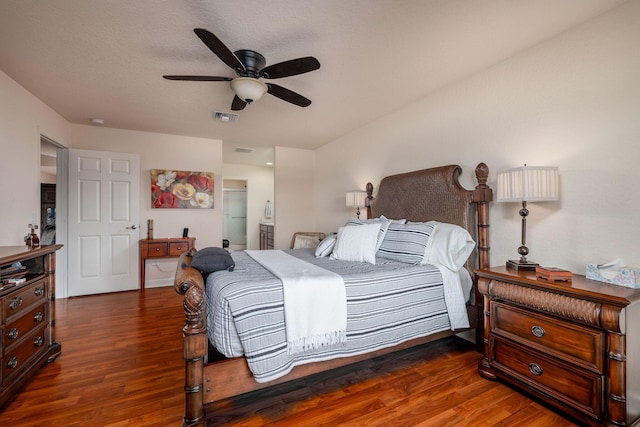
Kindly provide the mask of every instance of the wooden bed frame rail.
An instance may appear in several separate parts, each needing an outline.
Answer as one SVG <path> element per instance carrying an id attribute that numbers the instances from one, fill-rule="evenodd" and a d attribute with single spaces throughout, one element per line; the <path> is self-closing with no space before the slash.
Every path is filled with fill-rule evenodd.
<path id="1" fill-rule="evenodd" d="M 204 279 L 198 270 L 191 268 L 191 259 L 196 250 L 192 250 L 180 256 L 177 267 L 174 284 L 175 291 L 184 297 L 185 324 L 183 330 L 183 356 L 185 360 L 185 408 L 183 426 L 206 426 L 205 406 L 210 403 L 226 398 L 273 385 L 393 352 L 446 337 L 462 331 L 446 331 L 406 342 L 397 346 L 362 355 L 297 366 L 287 375 L 269 383 L 258 383 L 252 377 L 244 358 L 235 358 L 207 364 L 208 341 L 206 327 L 206 312 Z M 477 228 L 475 236 L 477 244 L 477 262 L 467 266 L 471 271 L 475 286 L 477 279 L 472 269 L 489 267 L 489 202 L 493 200 L 492 190 L 487 184 L 489 170 L 486 164 L 480 163 L 475 170 L 477 185 L 474 190 L 464 190 L 457 181 L 462 169 L 456 165 L 447 166 L 395 176 L 390 178 L 408 176 L 413 180 L 413 174 L 437 172 L 455 191 L 465 193 L 469 203 L 476 205 L 473 222 Z M 471 326 L 468 330 L 475 329 L 478 349 L 483 354 L 483 333 L 482 298 L 474 285 L 475 304 L 468 306 L 469 321 Z M 371 218 L 373 197 L 373 186 L 369 183 L 366 188 L 369 195 L 367 202 L 367 212 Z M 423 219 L 409 215 L 408 219 L 418 221 Z M 434 218 L 443 221 L 447 218 Z"/>

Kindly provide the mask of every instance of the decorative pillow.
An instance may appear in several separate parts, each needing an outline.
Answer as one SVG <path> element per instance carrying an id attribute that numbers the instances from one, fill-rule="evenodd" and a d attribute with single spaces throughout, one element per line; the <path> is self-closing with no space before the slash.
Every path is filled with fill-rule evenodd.
<path id="1" fill-rule="evenodd" d="M 193 255 L 192 259 L 191 266 L 204 274 L 208 274 L 216 271 L 223 270 L 233 271 L 235 267 L 235 262 L 227 250 L 217 247 L 208 247 L 199 250 Z"/>
<path id="2" fill-rule="evenodd" d="M 380 229 L 381 223 L 372 223 L 374 222 L 356 226 L 344 226 L 339 228 L 337 239 L 331 258 L 334 259 L 349 261 L 366 262 L 371 264 L 375 264 L 376 248 L 377 237 Z"/>
<path id="3" fill-rule="evenodd" d="M 332 235 L 322 240 L 318 245 L 315 252 L 315 257 L 324 257 L 329 256 L 332 252 L 335 246 L 337 240 L 336 236 Z"/>
<path id="4" fill-rule="evenodd" d="M 294 242 L 293 249 L 306 248 L 316 248 L 320 241 L 317 236 L 296 235 Z"/>
<path id="5" fill-rule="evenodd" d="M 380 230 L 377 236 L 376 245 L 376 252 L 380 247 L 386 234 L 391 221 L 383 217 L 379 218 L 374 218 L 365 220 L 357 219 L 352 217 L 346 222 L 345 226 L 358 225 L 373 223 L 380 223 Z"/>
<path id="6" fill-rule="evenodd" d="M 456 271 L 461 269 L 475 248 L 475 242 L 467 230 L 457 225 L 432 221 L 431 223 L 435 226 L 435 230 L 432 236 L 432 242 L 425 254 L 423 264 L 429 264 L 445 266 L 451 270 Z"/>
<path id="7" fill-rule="evenodd" d="M 381 215 L 380 218 L 382 220 L 386 220 L 391 222 L 393 223 L 404 224 L 408 221 L 405 219 L 389 219 L 387 218 L 383 215 Z"/>
<path id="8" fill-rule="evenodd" d="M 431 237 L 435 228 L 435 224 L 429 223 L 409 223 L 405 224 L 395 223 L 391 223 L 387 231 L 386 235 L 378 252 L 378 256 L 397 261 L 413 264 L 421 264 L 430 245 L 431 241 Z"/>

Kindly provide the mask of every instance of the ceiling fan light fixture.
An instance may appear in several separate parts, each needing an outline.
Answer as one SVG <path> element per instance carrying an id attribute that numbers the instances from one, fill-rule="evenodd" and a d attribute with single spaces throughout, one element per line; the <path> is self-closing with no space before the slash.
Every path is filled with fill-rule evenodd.
<path id="1" fill-rule="evenodd" d="M 257 79 L 249 77 L 237 77 L 230 82 L 231 88 L 240 99 L 248 103 L 259 100 L 267 91 L 268 89 L 267 85 Z"/>

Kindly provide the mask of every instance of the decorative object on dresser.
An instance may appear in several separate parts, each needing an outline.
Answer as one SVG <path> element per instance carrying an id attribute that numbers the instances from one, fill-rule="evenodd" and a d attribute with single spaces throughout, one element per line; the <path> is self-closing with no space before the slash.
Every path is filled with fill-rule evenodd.
<path id="1" fill-rule="evenodd" d="M 353 353 L 363 338 L 348 337 L 344 347 L 340 346 L 340 356 L 336 355 L 338 348 L 328 345 L 293 355 L 288 354 L 286 338 L 284 347 L 275 345 L 271 350 L 259 349 L 262 339 L 247 341 L 242 346 L 242 357 L 231 354 L 227 359 L 222 354 L 225 349 L 215 347 L 216 339 L 207 335 L 208 326 L 219 327 L 221 322 L 208 324 L 209 293 L 217 294 L 228 280 L 240 282 L 250 290 L 246 295 L 263 298 L 259 306 L 278 316 L 277 324 L 267 329 L 285 339 L 286 313 L 269 309 L 263 302 L 279 300 L 285 285 L 271 282 L 276 276 L 256 263 L 248 260 L 249 254 L 235 251 L 236 267 L 233 273 L 219 271 L 208 276 L 206 289 L 203 276 L 190 265 L 193 252 L 180 256 L 174 285 L 177 292 L 184 296 L 185 324 L 183 331 L 185 370 L 185 413 L 183 424 L 189 426 L 206 424 L 205 408 L 214 412 L 216 401 L 328 370 L 446 337 L 465 331 L 475 331 L 478 344 L 482 342 L 482 331 L 477 329 L 481 319 L 481 297 L 471 279 L 475 268 L 487 268 L 489 264 L 489 223 L 488 206 L 492 198 L 492 190 L 487 184 L 489 169 L 483 162 L 476 167 L 477 185 L 474 190 L 465 190 L 458 180 L 462 169 L 455 164 L 384 177 L 380 183 L 376 199 L 366 198 L 367 216 L 374 223 L 348 227 L 375 231 L 371 243 L 375 247 L 384 222 L 387 233 L 394 232 L 389 240 L 395 241 L 408 230 L 438 230 L 436 222 L 458 228 L 474 238 L 473 255 L 461 260 L 452 275 L 469 278 L 469 291 L 473 296 L 454 313 L 445 308 L 439 312 L 444 319 L 440 327 L 434 327 L 431 316 L 421 316 L 419 322 L 405 322 L 417 327 L 416 333 L 402 334 L 394 327 L 371 328 L 376 331 L 377 341 L 364 340 L 370 351 Z M 403 267 L 399 266 L 402 261 L 380 258 L 380 262 L 374 264 L 332 259 L 328 252 L 318 257 L 313 249 L 286 250 L 315 265 L 356 271 L 338 276 L 344 279 L 344 286 L 368 287 L 377 284 L 387 290 L 399 284 L 410 285 L 397 274 L 402 269 L 413 269 L 411 276 L 420 275 L 418 270 L 428 271 L 440 281 L 435 287 L 444 286 L 447 267 L 440 268 L 433 265 L 416 265 L 407 261 Z M 265 373 L 256 364 L 256 358 L 265 359 L 296 360 L 292 364 L 286 362 Z M 450 323 L 449 317 L 457 313 L 468 319 L 467 325 Z M 407 304 L 403 302 L 393 316 L 414 307 L 425 308 L 420 304 Z M 381 274 L 385 265 L 391 261 L 395 274 Z M 389 325 L 389 317 L 381 316 L 355 316 L 359 318 L 383 317 L 380 325 Z M 411 251 L 412 241 L 406 241 L 407 256 L 418 254 Z M 418 280 L 415 284 L 421 289 L 433 288 Z M 440 252 L 450 255 L 454 252 L 445 245 Z M 234 324 L 243 330 L 248 322 L 241 321 Z M 410 293 L 412 303 L 421 292 Z M 367 187 L 368 196 L 372 194 L 373 187 L 370 183 Z M 425 233 L 408 233 L 417 237 L 424 237 Z M 391 333 L 392 337 L 383 337 L 377 333 Z M 418 251 L 426 258 L 425 247 Z M 264 328 L 252 328 L 261 334 Z M 253 313 L 265 310 L 242 310 Z M 371 298 L 357 298 L 369 302 Z M 233 320 L 236 316 L 223 316 Z M 358 310 L 368 310 L 361 306 Z"/>
<path id="2" fill-rule="evenodd" d="M 485 354 L 479 365 L 480 374 L 489 379 L 501 379 L 535 396 L 585 425 L 630 426 L 640 418 L 640 291 L 590 280 L 581 275 L 573 275 L 571 282 L 555 282 L 536 278 L 534 272 L 497 267 L 478 270 L 478 288 L 484 299 L 484 332 Z"/>
<path id="3" fill-rule="evenodd" d="M 552 281 L 565 281 L 570 282 L 572 279 L 572 275 L 571 271 L 555 267 L 549 267 L 537 266 L 535 272 L 536 270 L 536 278 L 541 279 Z"/>
<path id="4" fill-rule="evenodd" d="M 39 368 L 55 359 L 61 353 L 61 344 L 55 340 L 55 253 L 63 245 L 49 245 L 36 248 L 28 248 L 24 246 L 0 247 L 0 333 L 2 333 L 0 359 L 0 407 L 13 397 L 36 372 Z"/>
<path id="5" fill-rule="evenodd" d="M 360 217 L 360 208 L 367 207 L 365 202 L 367 197 L 367 192 L 363 191 L 351 191 L 346 193 L 346 207 L 356 207 L 356 213 L 358 220 Z"/>
<path id="6" fill-rule="evenodd" d="M 154 258 L 175 258 L 195 247 L 195 237 L 188 237 L 186 238 L 172 238 L 140 239 L 140 289 L 144 290 L 145 286 L 146 266 L 146 260 Z"/>
<path id="7" fill-rule="evenodd" d="M 532 167 L 525 164 L 524 167 L 515 168 L 498 173 L 497 178 L 497 202 L 522 202 L 522 207 L 519 212 L 522 219 L 521 234 L 521 245 L 518 249 L 520 260 L 507 260 L 507 266 L 517 270 L 535 270 L 538 264 L 526 259 L 529 251 L 526 245 L 526 219 L 528 215 L 527 202 L 555 201 L 559 199 L 558 167 Z"/>

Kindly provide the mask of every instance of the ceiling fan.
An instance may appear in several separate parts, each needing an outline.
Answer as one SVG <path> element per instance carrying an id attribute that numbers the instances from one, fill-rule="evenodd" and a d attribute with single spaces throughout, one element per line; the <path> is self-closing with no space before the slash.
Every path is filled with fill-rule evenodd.
<path id="1" fill-rule="evenodd" d="M 287 102 L 303 107 L 308 107 L 312 101 L 297 93 L 276 84 L 264 82 L 258 79 L 275 79 L 297 75 L 309 72 L 320 68 L 320 63 L 316 58 L 309 56 L 286 61 L 267 66 L 264 56 L 255 51 L 244 49 L 233 52 L 219 39 L 212 33 L 205 29 L 197 28 L 193 30 L 206 46 L 228 66 L 233 69 L 237 77 L 208 76 L 166 75 L 162 77 L 171 80 L 202 81 L 228 81 L 235 94 L 232 103 L 231 110 L 242 110 L 248 104 L 261 98 L 264 93 L 268 93 Z"/>

